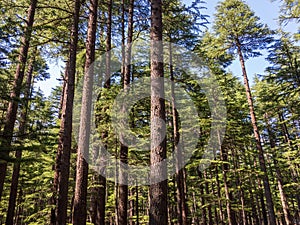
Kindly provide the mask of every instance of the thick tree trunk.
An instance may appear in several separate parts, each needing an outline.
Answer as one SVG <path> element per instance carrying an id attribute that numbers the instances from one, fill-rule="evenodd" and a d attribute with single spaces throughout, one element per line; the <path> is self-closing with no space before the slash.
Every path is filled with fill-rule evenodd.
<path id="1" fill-rule="evenodd" d="M 261 142 L 261 140 L 257 124 L 254 108 L 253 102 L 251 94 L 251 91 L 245 66 L 245 63 L 241 48 L 241 47 L 238 40 L 237 42 L 239 59 L 244 79 L 244 85 L 246 90 L 246 94 L 249 107 L 250 115 L 254 134 L 256 142 L 256 147 L 258 151 L 258 156 L 259 160 L 260 168 L 263 174 L 263 182 L 266 200 L 268 206 L 268 210 L 269 214 L 270 224 L 276 224 L 276 219 L 272 197 L 272 195 L 268 177 L 267 170 L 265 162 L 264 153 Z"/>
<path id="2" fill-rule="evenodd" d="M 13 136 L 14 127 L 17 115 L 18 105 L 24 76 L 26 63 L 28 54 L 33 26 L 35 13 L 37 4 L 37 0 L 31 0 L 30 5 L 28 11 L 27 21 L 26 22 L 27 26 L 21 41 L 21 45 L 14 81 L 12 91 L 10 95 L 10 101 L 8 107 L 2 137 L 3 135 L 3 139 L 1 142 L 1 146 L 5 147 L 5 151 L 0 153 L 4 155 L 0 158 L 8 157 L 9 153 L 8 149 L 10 148 Z M 7 162 L 1 160 L 0 165 L 0 202 L 1 200 L 3 190 L 7 167 Z"/>
<path id="3" fill-rule="evenodd" d="M 34 68 L 36 50 L 34 51 L 33 52 L 33 57 L 28 66 L 28 69 L 26 82 L 24 94 L 24 98 L 23 109 L 21 113 L 21 119 L 18 133 L 21 140 L 25 138 L 24 136 L 26 131 L 27 115 L 28 114 L 29 100 L 31 96 L 32 84 L 32 82 L 33 66 Z M 19 162 L 15 162 L 13 169 L 12 181 L 11 182 L 10 193 L 8 211 L 7 209 L 6 225 L 13 225 L 13 222 L 15 209 L 17 194 L 19 177 L 20 173 L 20 161 Z M 20 160 L 21 160 L 22 156 L 22 152 L 21 150 L 17 150 L 15 155 L 17 160 Z"/>
<path id="4" fill-rule="evenodd" d="M 158 183 L 157 183 L 156 179 L 161 177 L 166 178 L 167 176 L 167 167 L 163 162 L 166 158 L 166 139 L 165 135 L 166 131 L 165 122 L 165 111 L 164 88 L 164 83 L 159 78 L 164 78 L 163 63 L 162 29 L 162 4 L 161 0 L 151 0 L 151 28 L 150 32 L 151 44 L 151 136 L 151 142 L 150 163 L 152 167 L 150 173 L 150 191 L 149 189 L 150 197 L 150 225 L 167 224 L 168 220 L 167 204 L 168 200 L 167 192 L 168 186 L 167 179 Z"/>
<path id="5" fill-rule="evenodd" d="M 76 177 L 76 181 L 74 203 L 74 207 L 72 221 L 74 225 L 86 225 L 87 209 L 87 194 L 88 172 L 88 163 L 87 163 L 89 152 L 89 144 L 91 128 L 92 95 L 94 75 L 93 63 L 95 59 L 95 43 L 96 39 L 97 19 L 98 0 L 91 0 L 89 7 L 89 16 L 87 36 L 86 47 L 86 58 L 84 72 L 84 79 L 82 97 L 82 104 L 81 108 L 80 121 L 79 136 L 77 158 Z"/>
<path id="6" fill-rule="evenodd" d="M 57 163 L 58 177 L 58 193 L 56 217 L 56 224 L 61 225 L 66 224 L 67 220 L 68 193 L 69 176 L 70 164 L 70 160 L 72 137 L 72 121 L 74 93 L 75 76 L 76 68 L 76 59 L 78 36 L 78 32 L 79 14 L 81 2 L 80 0 L 76 0 L 74 5 L 73 22 L 71 32 L 69 48 L 69 52 L 68 61 L 66 69 L 66 80 L 64 97 L 61 116 L 61 120 L 59 136 L 58 154 L 60 158 Z"/>

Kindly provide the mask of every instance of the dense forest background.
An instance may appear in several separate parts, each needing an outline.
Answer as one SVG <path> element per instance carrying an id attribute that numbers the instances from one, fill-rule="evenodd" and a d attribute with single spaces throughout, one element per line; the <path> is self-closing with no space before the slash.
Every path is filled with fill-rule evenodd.
<path id="1" fill-rule="evenodd" d="M 272 30 L 260 20 L 243 0 L 222 0 L 217 5 L 214 19 L 210 25 L 205 10 L 210 1 L 195 0 L 189 6 L 177 0 L 106 0 L 57 0 L 53 1 L 33 0 L 2 0 L 0 4 L 1 15 L 0 22 L 0 224 L 101 224 L 131 225 L 136 224 L 206 225 L 221 224 L 238 225 L 289 225 L 300 224 L 300 176 L 299 158 L 300 140 L 300 59 L 299 32 L 291 33 L 285 31 L 284 26 L 290 23 L 298 25 L 300 20 L 300 3 L 296 0 L 280 0 L 281 10 L 278 19 L 278 29 Z M 151 94 L 132 105 L 128 121 L 132 134 L 142 139 L 152 141 L 149 149 L 124 144 L 126 137 L 117 133 L 112 126 L 112 106 L 118 93 L 126 92 L 131 84 L 146 78 L 156 81 L 162 78 L 172 81 L 171 100 L 164 100 L 164 82 L 150 82 Z M 99 139 L 115 161 L 133 165 L 156 166 L 150 173 L 150 181 L 166 174 L 167 166 L 160 163 L 176 151 L 175 173 L 165 180 L 142 185 L 131 183 L 125 169 L 116 162 L 113 180 L 103 176 L 109 168 L 108 160 L 94 140 Z M 170 44 L 163 50 L 162 42 L 171 43 L 195 55 L 210 74 L 219 88 L 208 97 L 207 93 L 195 78 L 189 75 L 189 64 L 183 71 L 176 60 L 179 56 L 188 62 L 190 54 L 176 52 Z M 176 107 L 183 101 L 175 92 L 179 85 L 193 102 L 198 114 L 191 129 L 182 125 L 184 118 Z M 37 82 L 49 79 L 49 62 L 64 62 L 64 70 L 59 79 L 60 83 L 47 97 L 37 86 Z M 249 84 L 246 61 L 265 54 L 269 64 L 264 73 L 255 76 L 253 84 Z M 212 116 L 215 109 L 210 103 L 211 98 L 220 98 L 226 104 L 226 130 L 223 136 Z M 200 127 L 197 131 L 197 142 L 190 160 L 184 166 L 185 156 L 182 152 L 182 135 L 192 132 L 193 126 Z M 141 38 L 151 47 L 140 46 L 140 54 L 146 58 L 150 56 L 150 61 L 131 61 L 133 50 L 129 44 Z M 215 127 L 217 142 L 212 151 L 213 155 L 203 168 L 203 157 L 211 132 Z M 234 60 L 238 60 L 242 74 L 234 74 L 227 69 Z M 86 159 L 87 151 L 97 160 L 97 169 L 93 170 Z M 102 88 L 96 98 L 96 105 L 92 105 L 93 83 Z M 129 106 L 124 103 L 117 114 L 122 118 Z M 102 62 L 95 68 L 93 62 L 102 54 Z M 189 115 L 191 108 L 187 107 L 182 112 Z M 91 123 L 95 123 L 95 131 L 91 131 Z M 76 106 L 81 101 L 81 112 Z M 121 49 L 117 55 L 114 49 Z M 163 56 L 168 62 L 162 61 Z"/>

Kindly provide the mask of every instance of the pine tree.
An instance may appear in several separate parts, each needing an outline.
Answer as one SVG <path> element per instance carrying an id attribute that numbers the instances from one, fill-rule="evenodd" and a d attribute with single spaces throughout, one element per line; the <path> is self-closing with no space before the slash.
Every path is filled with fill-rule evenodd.
<path id="1" fill-rule="evenodd" d="M 97 18 L 98 0 L 91 0 L 89 7 L 89 14 L 88 31 L 86 45 L 86 58 L 84 72 L 84 79 L 82 95 L 82 102 L 80 118 L 79 138 L 77 154 L 76 181 L 74 204 L 73 217 L 72 222 L 76 225 L 82 225 L 86 224 L 87 212 L 87 199 L 88 167 L 89 147 L 90 143 L 91 123 L 92 99 L 93 83 L 94 76 L 93 63 L 95 59 L 95 44 L 96 40 Z"/>
<path id="2" fill-rule="evenodd" d="M 215 19 L 214 27 L 220 47 L 226 50 L 230 53 L 238 56 L 241 66 L 248 103 L 251 120 L 257 148 L 260 167 L 263 174 L 263 181 L 266 200 L 268 207 L 270 222 L 272 224 L 276 224 L 276 220 L 273 201 L 265 159 L 264 152 L 256 118 L 255 111 L 246 69 L 245 64 L 245 60 L 251 57 L 259 56 L 260 54 L 259 50 L 265 48 L 272 40 L 269 29 L 264 25 L 259 22 L 259 18 L 255 16 L 248 6 L 242 0 L 226 0 L 217 5 L 216 21 Z"/>

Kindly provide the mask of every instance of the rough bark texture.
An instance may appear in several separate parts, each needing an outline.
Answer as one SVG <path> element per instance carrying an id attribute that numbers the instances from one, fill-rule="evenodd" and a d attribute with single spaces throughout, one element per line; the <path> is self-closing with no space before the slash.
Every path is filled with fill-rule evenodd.
<path id="1" fill-rule="evenodd" d="M 272 197 L 267 170 L 265 162 L 264 153 L 261 142 L 261 140 L 257 124 L 252 97 L 251 94 L 251 90 L 249 84 L 247 73 L 246 71 L 244 58 L 242 53 L 241 46 L 238 40 L 237 41 L 237 45 L 239 58 L 244 80 L 244 87 L 245 85 L 247 99 L 250 113 L 251 121 L 256 142 L 256 147 L 258 151 L 258 155 L 260 168 L 263 174 L 263 182 L 266 200 L 268 208 L 270 223 L 271 224 L 276 224 L 276 219 Z"/>
<path id="2" fill-rule="evenodd" d="M 59 161 L 57 162 L 58 180 L 58 193 L 56 217 L 56 224 L 61 225 L 66 224 L 67 220 L 68 193 L 69 176 L 70 164 L 70 158 L 72 138 L 72 117 L 73 111 L 74 89 L 75 80 L 76 64 L 76 59 L 78 36 L 78 31 L 79 15 L 81 2 L 80 0 L 76 0 L 74 4 L 73 20 L 72 24 L 70 40 L 68 61 L 66 69 L 66 82 L 64 90 L 64 98 L 62 108 L 60 129 L 59 136 L 58 153 L 59 157 Z"/>
<path id="3" fill-rule="evenodd" d="M 166 177 L 167 172 L 167 168 L 164 164 L 157 165 L 166 158 L 166 151 L 165 122 L 165 112 L 164 89 L 164 83 L 157 79 L 163 77 L 163 66 L 162 35 L 162 4 L 161 0 L 151 0 L 151 28 L 150 32 L 151 44 L 151 136 L 151 144 L 150 161 L 152 168 L 150 172 L 150 182 L 153 182 L 150 186 L 150 225 L 164 224 L 168 224 L 167 191 L 167 180 L 162 181 L 159 183 L 154 182 L 155 181 L 157 177 Z"/>
<path id="4" fill-rule="evenodd" d="M 89 11 L 90 9 L 89 16 L 87 37 L 86 48 L 86 55 L 84 79 L 82 97 L 82 101 L 80 121 L 77 162 L 76 177 L 76 181 L 74 201 L 73 220 L 72 220 L 74 225 L 82 225 L 86 224 L 87 210 L 87 194 L 88 172 L 88 166 L 87 162 L 89 150 L 89 144 L 91 128 L 92 93 L 93 87 L 94 72 L 92 63 L 94 62 L 95 58 L 95 46 L 97 23 L 97 16 L 98 0 L 91 0 L 90 2 Z"/>
<path id="5" fill-rule="evenodd" d="M 37 0 L 31 0 L 30 5 L 28 11 L 27 22 L 27 26 L 21 41 L 21 45 L 14 81 L 12 91 L 10 95 L 10 101 L 8 107 L 2 136 L 3 140 L 1 140 L 1 145 L 8 150 L 11 145 L 12 140 L 13 136 L 13 132 L 17 114 L 18 104 L 24 76 L 26 63 L 30 44 L 31 37 L 34 20 L 35 13 L 37 4 Z M 3 160 L 4 161 L 0 161 L 0 200 L 1 202 L 2 193 L 6 174 L 7 166 L 7 162 Z M 0 158 L 8 157 L 9 151 L 1 152 L 0 151 L 0 155 L 4 156 Z"/>

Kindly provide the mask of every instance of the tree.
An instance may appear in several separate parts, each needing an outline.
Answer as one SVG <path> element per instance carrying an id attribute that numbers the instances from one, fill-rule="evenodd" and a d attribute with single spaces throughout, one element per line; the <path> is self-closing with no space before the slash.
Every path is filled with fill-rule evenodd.
<path id="1" fill-rule="evenodd" d="M 242 0 L 226 0 L 217 5 L 216 19 L 214 25 L 214 30 L 216 33 L 220 47 L 232 54 L 238 55 L 242 71 L 244 82 L 249 108 L 250 115 L 258 153 L 260 167 L 263 174 L 263 181 L 265 193 L 269 214 L 271 224 L 276 224 L 276 220 L 273 201 L 265 159 L 264 152 L 262 145 L 256 118 L 255 111 L 246 69 L 245 64 L 245 60 L 251 57 L 259 56 L 260 54 L 259 50 L 264 48 L 273 40 L 270 36 L 271 33 L 266 25 L 259 23 L 259 18 L 255 16 L 248 6 Z"/>
<path id="2" fill-rule="evenodd" d="M 82 102 L 80 119 L 79 138 L 77 154 L 76 181 L 74 204 L 73 217 L 72 222 L 76 225 L 82 225 L 86 224 L 87 210 L 87 194 L 88 172 L 88 158 L 91 127 L 92 94 L 94 73 L 93 67 L 93 63 L 95 59 L 95 44 L 96 40 L 97 18 L 98 0 L 91 0 L 89 7 L 89 14 L 88 31 L 86 45 L 86 58 L 84 72 L 84 79 L 82 95 Z"/>
<path id="3" fill-rule="evenodd" d="M 165 123 L 165 113 L 164 90 L 164 83 L 160 79 L 164 77 L 163 66 L 162 30 L 162 4 L 161 0 L 151 0 L 151 27 L 150 31 L 151 45 L 151 142 L 150 163 L 152 167 L 150 173 L 150 182 L 152 182 L 149 189 L 150 195 L 150 225 L 161 224 L 167 224 L 168 220 L 167 211 L 167 191 L 168 185 L 166 180 L 159 182 L 158 183 L 157 178 L 162 178 L 166 179 L 167 176 L 167 167 L 163 162 L 166 157 L 166 137 L 163 136 L 166 130 Z"/>
<path id="4" fill-rule="evenodd" d="M 134 0 L 129 0 L 128 20 L 127 41 L 127 47 L 125 51 L 124 68 L 123 79 L 123 87 L 126 92 L 129 87 L 131 76 L 131 46 L 133 39 L 133 33 L 134 23 L 133 19 L 134 9 Z M 118 215 L 118 225 L 127 225 L 127 221 L 128 215 L 127 217 L 128 193 L 128 185 L 125 183 L 128 183 L 128 177 L 127 172 L 125 168 L 120 167 L 119 178 L 121 184 L 119 184 L 119 188 L 118 211 L 117 209 Z M 125 137 L 121 137 L 120 154 L 120 162 L 128 165 L 128 146 L 125 145 L 125 140 L 122 139 Z M 125 113 L 126 111 L 125 104 L 121 113 Z"/>
<path id="5" fill-rule="evenodd" d="M 68 195 L 68 189 L 70 165 L 70 158 L 72 143 L 72 119 L 74 95 L 75 76 L 76 70 L 76 59 L 78 39 L 78 32 L 79 16 L 81 4 L 81 0 L 76 0 L 74 4 L 73 20 L 72 24 L 69 47 L 68 57 L 68 61 L 66 65 L 65 72 L 65 84 L 62 104 L 61 119 L 59 137 L 59 143 L 57 153 L 56 169 L 55 173 L 54 184 L 54 189 L 57 193 L 58 197 L 57 200 L 56 219 L 52 214 L 51 223 L 66 224 L 67 217 Z"/>
<path id="6" fill-rule="evenodd" d="M 3 188 L 7 167 L 7 163 L 5 159 L 8 155 L 8 149 L 11 145 L 12 140 L 13 136 L 14 127 L 17 115 L 18 105 L 18 100 L 20 96 L 21 89 L 24 76 L 27 59 L 33 27 L 35 13 L 37 4 L 37 0 L 31 0 L 30 5 L 28 10 L 28 14 L 26 23 L 27 25 L 25 29 L 23 37 L 22 36 L 20 51 L 18 59 L 18 64 L 16 69 L 12 92 L 10 95 L 10 99 L 7 111 L 3 133 L 1 142 L 1 146 L 5 148 L 5 152 L 1 152 L 5 161 L 0 163 L 0 201 L 2 194 Z"/>

